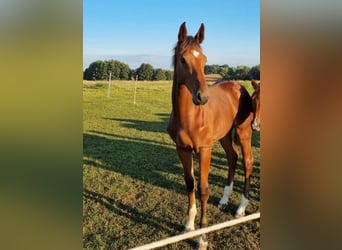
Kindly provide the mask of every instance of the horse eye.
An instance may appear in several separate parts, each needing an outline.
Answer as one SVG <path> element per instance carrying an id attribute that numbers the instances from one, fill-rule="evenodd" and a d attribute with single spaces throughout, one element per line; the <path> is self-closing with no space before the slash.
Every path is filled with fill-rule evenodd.
<path id="1" fill-rule="evenodd" d="M 180 61 L 181 61 L 182 64 L 186 64 L 186 62 L 184 58 L 185 57 L 181 57 Z"/>

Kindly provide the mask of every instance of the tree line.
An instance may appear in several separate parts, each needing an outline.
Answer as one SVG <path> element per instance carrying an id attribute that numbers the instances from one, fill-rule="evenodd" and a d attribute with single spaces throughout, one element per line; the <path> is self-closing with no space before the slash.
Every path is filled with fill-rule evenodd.
<path id="1" fill-rule="evenodd" d="M 139 68 L 135 69 L 130 69 L 129 65 L 122 62 L 115 60 L 109 60 L 101 61 L 103 60 L 98 60 L 88 65 L 90 66 L 84 70 L 83 75 L 83 80 L 108 80 L 111 71 L 111 79 L 122 80 L 136 79 L 136 76 L 138 76 L 138 80 L 172 80 L 173 75 L 173 71 L 169 70 L 165 70 L 160 68 L 154 69 L 152 65 L 146 63 L 142 63 Z"/>
<path id="2" fill-rule="evenodd" d="M 139 80 L 172 80 L 173 74 L 173 70 L 165 70 L 160 68 L 154 69 L 152 65 L 146 63 L 142 63 L 139 68 L 135 69 L 130 69 L 129 65 L 122 62 L 115 60 L 97 60 L 89 65 L 83 73 L 83 80 L 108 80 L 111 71 L 111 79 L 115 80 L 123 80 L 136 79 L 137 75 Z M 216 64 L 212 65 L 205 65 L 204 70 L 205 74 L 221 74 L 222 79 L 229 80 L 248 80 L 253 79 L 260 80 L 260 64 L 252 67 L 244 66 L 231 67 L 227 65 L 219 65 Z"/>
<path id="3" fill-rule="evenodd" d="M 225 64 L 226 65 L 218 65 L 214 64 L 216 65 L 206 65 L 204 69 L 205 74 L 219 74 L 221 75 L 223 79 L 228 80 L 252 80 L 250 79 L 260 80 L 260 64 L 257 65 L 252 67 L 244 66 L 231 67 Z"/>

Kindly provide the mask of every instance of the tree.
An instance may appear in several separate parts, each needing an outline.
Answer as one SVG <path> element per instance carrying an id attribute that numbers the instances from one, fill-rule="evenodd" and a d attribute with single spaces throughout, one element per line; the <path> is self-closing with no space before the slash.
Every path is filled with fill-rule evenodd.
<path id="1" fill-rule="evenodd" d="M 205 65 L 204 70 L 205 74 L 219 74 L 220 68 L 220 66 L 216 64 L 212 65 Z"/>
<path id="2" fill-rule="evenodd" d="M 166 80 L 173 80 L 173 71 L 169 70 L 168 69 L 165 73 L 166 77 Z"/>
<path id="3" fill-rule="evenodd" d="M 204 73 L 207 74 L 212 74 L 212 66 L 210 65 L 205 65 L 204 69 Z"/>
<path id="4" fill-rule="evenodd" d="M 106 61 L 106 62 L 108 66 L 108 73 L 109 71 L 113 74 L 110 75 L 112 75 L 112 79 L 120 79 L 120 68 L 119 66 L 120 62 L 115 60 L 109 60 L 111 61 Z"/>
<path id="5" fill-rule="evenodd" d="M 88 68 L 85 70 L 84 74 L 85 80 L 100 80 L 102 79 L 103 69 L 104 71 L 104 66 L 102 61 L 98 60 L 90 64 Z"/>
<path id="6" fill-rule="evenodd" d="M 117 79 L 126 80 L 134 78 L 134 80 L 137 74 L 140 80 L 173 80 L 173 70 L 166 70 L 159 68 L 154 70 L 152 65 L 144 63 L 143 62 L 139 68 L 132 70 L 130 69 L 128 64 L 115 60 L 109 60 L 105 61 L 97 60 L 89 65 L 83 73 L 83 80 L 108 80 L 109 72 L 113 73 L 112 74 L 112 79 Z M 204 70 L 206 74 L 220 74 L 224 80 L 248 80 L 253 79 L 260 80 L 260 64 L 256 65 L 251 68 L 247 66 L 230 67 L 226 64 L 222 65 L 213 64 L 215 65 L 205 65 Z"/>
<path id="7" fill-rule="evenodd" d="M 235 72 L 235 79 L 240 80 L 248 80 L 249 78 L 249 74 L 250 68 L 247 66 L 238 66 Z"/>
<path id="8" fill-rule="evenodd" d="M 86 68 L 83 74 L 83 79 L 87 80 L 91 79 L 90 78 L 89 74 L 90 76 L 89 68 Z"/>
<path id="9" fill-rule="evenodd" d="M 229 67 L 227 72 L 223 77 L 223 79 L 228 80 L 234 80 L 236 79 L 235 75 L 236 69 L 235 67 Z"/>
<path id="10" fill-rule="evenodd" d="M 166 75 L 164 70 L 160 68 L 156 69 L 155 69 L 153 73 L 153 78 L 151 79 L 159 81 L 160 80 L 166 80 Z"/>
<path id="11" fill-rule="evenodd" d="M 219 68 L 217 73 L 221 75 L 223 77 L 226 75 L 229 69 L 229 66 L 227 65 L 221 65 Z"/>
<path id="12" fill-rule="evenodd" d="M 110 61 L 105 61 L 105 63 L 107 66 L 107 68 L 108 72 L 112 72 L 112 79 L 118 79 L 125 80 L 129 79 L 130 71 L 130 69 L 128 65 L 119 61 L 115 60 L 108 60 Z"/>
<path id="13" fill-rule="evenodd" d="M 88 80 L 108 80 L 110 71 L 112 74 L 112 79 L 120 79 L 125 80 L 129 79 L 131 70 L 130 71 L 129 65 L 116 60 L 111 60 L 103 61 L 99 60 L 90 64 L 90 65 L 84 72 L 83 79 Z"/>
<path id="14" fill-rule="evenodd" d="M 249 76 L 250 79 L 260 80 L 260 64 L 259 64 L 255 66 L 254 66 L 250 69 Z"/>
<path id="15" fill-rule="evenodd" d="M 142 63 L 140 67 L 137 69 L 138 79 L 141 80 L 152 80 L 153 74 L 153 66 L 149 64 Z"/>
<path id="16" fill-rule="evenodd" d="M 120 67 L 120 71 L 119 78 L 122 80 L 126 80 L 130 79 L 130 73 L 131 71 L 128 64 L 127 64 L 120 62 L 119 69 Z"/>

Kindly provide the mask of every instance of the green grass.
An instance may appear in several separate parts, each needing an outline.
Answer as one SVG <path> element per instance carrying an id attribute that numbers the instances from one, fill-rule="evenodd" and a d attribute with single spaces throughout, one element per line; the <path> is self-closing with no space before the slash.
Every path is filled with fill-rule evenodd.
<path id="1" fill-rule="evenodd" d="M 84 149 L 83 184 L 83 249 L 126 249 L 163 239 L 181 232 L 186 219 L 187 207 L 187 198 L 182 167 L 177 156 L 174 143 L 166 132 L 166 127 L 171 109 L 171 82 L 139 82 L 137 86 L 136 105 L 133 104 L 134 82 L 128 81 L 112 81 L 110 97 L 107 97 L 107 82 L 85 82 L 83 90 Z M 235 185 L 230 204 L 223 212 L 216 208 L 222 194 L 228 170 L 223 150 L 217 142 L 214 146 L 209 180 L 211 193 L 208 203 L 209 225 L 233 219 L 233 214 L 238 206 L 243 184 L 243 169 L 239 158 L 235 180 Z M 260 249 L 260 219 L 207 234 L 210 249 Z M 260 155 L 259 133 L 254 133 L 253 140 L 254 171 L 251 183 L 251 200 L 246 212 L 253 213 L 260 210 L 260 169 L 259 165 Z M 160 249 L 193 249 L 196 244 L 196 238 L 169 245 Z M 199 210 L 195 225 L 199 228 Z M 198 166 L 196 161 L 195 175 L 198 176 Z M 196 205 L 199 209 L 199 199 Z"/>

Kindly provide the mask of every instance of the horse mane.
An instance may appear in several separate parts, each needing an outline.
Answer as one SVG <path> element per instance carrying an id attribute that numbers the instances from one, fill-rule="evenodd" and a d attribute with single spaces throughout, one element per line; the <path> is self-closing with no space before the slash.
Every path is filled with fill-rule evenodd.
<path id="1" fill-rule="evenodd" d="M 186 37 L 188 38 L 181 42 L 177 42 L 177 43 L 173 50 L 174 51 L 173 60 L 173 66 L 175 66 L 176 60 L 177 59 L 176 55 L 179 54 L 183 54 L 187 49 L 188 51 L 189 47 L 196 46 L 202 49 L 200 45 L 197 40 L 192 36 L 188 36 Z"/>

